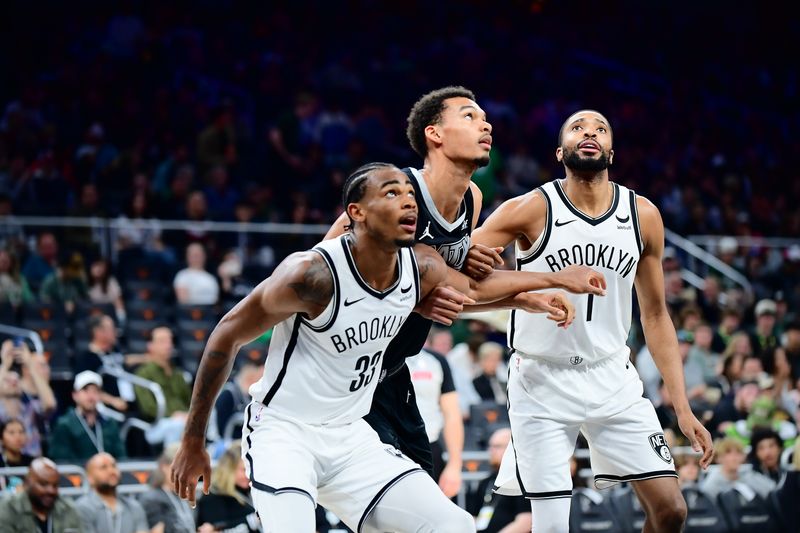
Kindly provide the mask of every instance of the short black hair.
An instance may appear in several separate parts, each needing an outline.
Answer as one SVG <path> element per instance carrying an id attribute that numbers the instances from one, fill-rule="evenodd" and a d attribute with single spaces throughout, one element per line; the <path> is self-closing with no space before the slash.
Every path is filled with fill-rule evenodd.
<path id="1" fill-rule="evenodd" d="M 559 148 L 562 144 L 563 138 L 563 133 L 564 129 L 568 124 L 569 119 L 578 113 L 588 112 L 592 112 L 602 116 L 602 117 L 607 118 L 602 113 L 596 110 L 592 109 L 581 109 L 574 112 L 569 115 L 562 124 L 559 130 L 558 137 L 558 144 Z M 609 132 L 611 132 L 613 139 L 613 129 L 611 125 L 609 120 L 607 123 Z"/>
<path id="2" fill-rule="evenodd" d="M 784 443 L 783 440 L 777 432 L 770 428 L 759 428 L 754 430 L 750 440 L 751 450 L 751 457 L 754 461 L 758 459 L 756 454 L 758 445 L 761 441 L 773 439 L 779 447 L 782 451 Z"/>
<path id="3" fill-rule="evenodd" d="M 389 168 L 397 168 L 393 164 L 381 162 L 372 162 L 361 166 L 348 176 L 343 185 L 342 201 L 343 209 L 347 215 L 347 206 L 351 203 L 359 202 L 363 197 L 366 191 L 366 182 L 371 172 L 378 169 Z M 350 222 L 344 229 L 351 230 L 354 225 L 354 221 L 348 216 Z"/>
<path id="4" fill-rule="evenodd" d="M 89 317 L 88 322 L 88 326 L 90 333 L 92 333 L 101 326 L 103 322 L 106 318 L 110 318 L 107 314 L 97 314 Z"/>
<path id="5" fill-rule="evenodd" d="M 424 95 L 413 105 L 408 117 L 406 134 L 411 146 L 417 154 L 424 159 L 427 155 L 428 151 L 425 134 L 425 128 L 430 125 L 439 123 L 444 106 L 444 100 L 459 97 L 464 97 L 475 101 L 476 97 L 472 91 L 461 86 L 450 86 L 432 91 Z"/>

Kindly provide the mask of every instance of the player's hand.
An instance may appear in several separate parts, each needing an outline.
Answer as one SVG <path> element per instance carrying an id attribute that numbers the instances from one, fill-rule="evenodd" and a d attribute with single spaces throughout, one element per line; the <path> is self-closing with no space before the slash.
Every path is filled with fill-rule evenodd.
<path id="1" fill-rule="evenodd" d="M 586 293 L 601 296 L 605 296 L 606 282 L 605 277 L 600 273 L 584 265 L 570 265 L 564 269 L 555 273 L 558 280 L 559 287 L 570 292 L 580 294 Z"/>
<path id="2" fill-rule="evenodd" d="M 473 244 L 469 250 L 462 272 L 473 279 L 480 281 L 488 276 L 495 268 L 504 264 L 504 262 L 500 254 L 503 250 L 503 247 L 490 248 L 480 244 Z"/>
<path id="3" fill-rule="evenodd" d="M 574 321 L 575 313 L 575 307 L 570 301 L 565 293 L 558 291 L 553 292 L 535 293 L 534 292 L 518 294 L 515 300 L 521 304 L 520 308 L 528 312 L 535 313 L 547 313 L 547 318 L 558 323 L 558 326 L 566 328 Z"/>
<path id="4" fill-rule="evenodd" d="M 692 449 L 697 452 L 702 452 L 702 456 L 700 460 L 700 466 L 705 470 L 710 465 L 714 455 L 712 438 L 709 432 L 693 414 L 689 413 L 678 417 L 678 423 L 682 433 L 687 437 L 690 442 Z"/>
<path id="5" fill-rule="evenodd" d="M 457 495 L 461 488 L 462 478 L 461 469 L 456 465 L 448 464 L 441 473 L 438 485 L 447 498 L 452 498 Z"/>
<path id="6" fill-rule="evenodd" d="M 456 290 L 448 286 L 438 286 L 417 304 L 415 311 L 425 317 L 445 325 L 451 325 L 463 309 L 464 305 L 474 304 L 475 301 Z"/>
<path id="7" fill-rule="evenodd" d="M 205 443 L 203 439 L 194 441 L 183 441 L 173 461 L 171 468 L 171 481 L 177 495 L 182 499 L 186 499 L 193 509 L 195 506 L 196 488 L 198 481 L 198 477 L 203 476 L 203 494 L 209 494 L 211 475 L 211 466 L 209 454 L 205 449 Z"/>

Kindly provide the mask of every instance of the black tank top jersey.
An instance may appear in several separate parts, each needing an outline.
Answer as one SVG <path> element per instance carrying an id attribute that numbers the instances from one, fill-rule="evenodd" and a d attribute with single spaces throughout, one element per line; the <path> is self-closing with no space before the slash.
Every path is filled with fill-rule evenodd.
<path id="1" fill-rule="evenodd" d="M 418 211 L 416 243 L 433 246 L 444 259 L 448 265 L 456 270 L 460 270 L 464 264 L 469 247 L 474 209 L 474 202 L 471 189 L 467 190 L 460 206 L 459 213 L 454 222 L 445 221 L 436 208 L 419 171 L 411 168 L 404 168 L 403 172 L 409 177 L 414 187 Z M 384 353 L 383 367 L 386 371 L 383 375 L 392 375 L 404 362 L 406 357 L 414 356 L 421 351 L 433 322 L 416 313 L 412 313 L 395 336 Z"/>

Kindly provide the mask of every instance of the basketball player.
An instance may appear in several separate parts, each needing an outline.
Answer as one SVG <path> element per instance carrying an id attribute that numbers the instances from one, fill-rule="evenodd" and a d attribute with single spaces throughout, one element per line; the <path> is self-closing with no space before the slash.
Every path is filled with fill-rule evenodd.
<path id="1" fill-rule="evenodd" d="M 383 444 L 362 417 L 368 412 L 384 350 L 421 297 L 444 283 L 467 295 L 466 302 L 488 301 L 551 284 L 561 275 L 497 272 L 478 283 L 448 268 L 442 258 L 428 246 L 413 247 L 418 211 L 411 180 L 397 168 L 386 164 L 370 164 L 358 170 L 345 182 L 343 198 L 353 231 L 336 239 L 327 240 L 310 251 L 293 254 L 282 262 L 272 275 L 224 316 L 212 332 L 200 363 L 183 441 L 172 468 L 176 493 L 193 503 L 197 478 L 202 474 L 206 493 L 211 467 L 204 445 L 205 430 L 214 401 L 228 375 L 239 347 L 275 325 L 263 378 L 249 389 L 255 400 L 246 407 L 243 452 L 254 502 L 267 532 L 313 532 L 315 505 L 318 501 L 356 531 L 423 531 L 454 532 L 475 531 L 471 516 L 449 501 L 422 469 L 390 445 Z M 563 293 L 529 294 L 551 318 L 566 327 L 574 317 Z M 603 285 L 602 275 L 594 274 L 593 283 Z"/>
<path id="2" fill-rule="evenodd" d="M 458 270 L 468 266 L 479 278 L 489 274 L 495 265 L 503 262 L 496 250 L 484 247 L 470 247 L 470 233 L 479 220 L 482 198 L 481 192 L 471 180 L 472 174 L 480 167 L 489 164 L 492 139 L 492 127 L 472 92 L 462 87 L 445 87 L 424 95 L 413 105 L 408 118 L 407 136 L 412 147 L 424 161 L 423 169 L 406 168 L 402 169 L 414 186 L 419 211 L 415 241 L 435 248 L 451 268 Z M 437 298 L 427 298 L 419 310 L 421 314 L 412 314 L 385 352 L 381 377 L 367 421 L 377 432 L 383 442 L 398 448 L 433 475 L 432 454 L 424 423 L 418 409 L 413 386 L 405 359 L 420 354 L 433 320 L 449 325 L 462 308 L 463 296 L 449 288 L 442 287 L 437 290 Z M 568 269 L 560 288 L 579 293 L 597 291 L 589 282 L 594 273 L 585 266 L 574 270 Z M 442 487 L 460 485 L 461 465 L 454 457 L 448 464 L 439 481 Z M 344 212 L 326 235 L 327 239 L 339 236 L 344 232 L 349 220 Z"/>
<path id="3" fill-rule="evenodd" d="M 621 481 L 630 481 L 648 515 L 644 531 L 680 531 L 686 513 L 673 462 L 652 404 L 642 397 L 642 384 L 630 361 L 626 344 L 631 320 L 632 289 L 635 284 L 646 340 L 675 404 L 681 430 L 696 451 L 703 451 L 701 463 L 705 468 L 712 458 L 711 435 L 693 415 L 687 400 L 675 331 L 665 305 L 661 260 L 664 247 L 664 231 L 659 212 L 651 202 L 620 185 L 609 181 L 608 168 L 614 158 L 610 122 L 598 112 L 586 110 L 571 115 L 561 127 L 556 157 L 565 167 L 566 179 L 552 181 L 531 192 L 503 203 L 474 234 L 474 240 L 488 246 L 504 246 L 516 242 L 517 270 L 556 272 L 576 263 L 593 267 L 606 274 L 608 289 L 605 298 L 569 295 L 578 312 L 570 331 L 545 328 L 537 315 L 512 310 L 508 340 L 512 355 L 508 392 L 513 439 L 496 482 L 500 494 L 523 494 L 531 500 L 535 532 L 567 532 L 572 488 L 569 463 L 580 430 L 588 440 L 596 487 L 604 488 Z"/>

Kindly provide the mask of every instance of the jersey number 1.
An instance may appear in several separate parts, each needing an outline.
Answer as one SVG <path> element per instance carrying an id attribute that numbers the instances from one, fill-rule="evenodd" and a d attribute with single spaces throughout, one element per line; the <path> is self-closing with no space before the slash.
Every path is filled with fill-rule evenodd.
<path id="1" fill-rule="evenodd" d="M 588 297 L 587 308 L 586 320 L 587 322 L 592 320 L 593 306 L 594 295 L 589 293 Z"/>
<path id="2" fill-rule="evenodd" d="M 383 351 L 379 351 L 371 356 L 366 355 L 361 357 L 357 360 L 355 370 L 359 372 L 358 379 L 352 381 L 349 389 L 352 393 L 358 390 L 363 386 L 365 386 L 370 383 L 374 376 L 377 364 L 380 360 Z"/>

